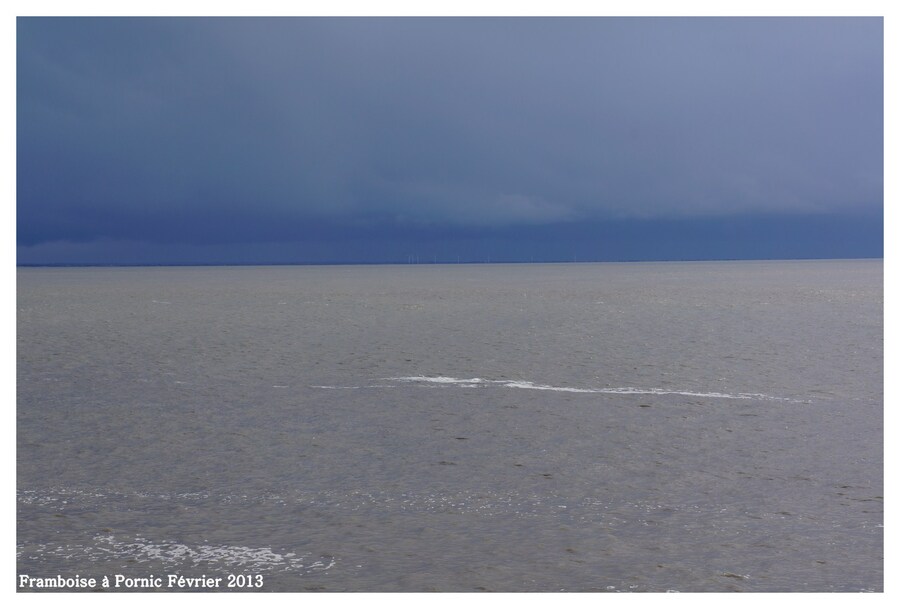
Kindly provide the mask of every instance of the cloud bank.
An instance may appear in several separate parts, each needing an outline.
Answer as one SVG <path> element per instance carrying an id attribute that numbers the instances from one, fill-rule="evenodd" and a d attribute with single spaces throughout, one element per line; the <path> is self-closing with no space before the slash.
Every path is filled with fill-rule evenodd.
<path id="1" fill-rule="evenodd" d="M 17 30 L 17 223 L 20 254 L 45 243 L 123 241 L 190 246 L 306 242 L 324 235 L 338 239 L 464 238 L 546 227 L 562 235 L 573 226 L 640 222 L 725 221 L 730 218 L 827 217 L 880 218 L 883 204 L 883 40 L 881 19 L 843 18 L 652 19 L 644 18 L 461 19 L 323 18 L 247 19 L 71 19 L 19 18 Z"/>

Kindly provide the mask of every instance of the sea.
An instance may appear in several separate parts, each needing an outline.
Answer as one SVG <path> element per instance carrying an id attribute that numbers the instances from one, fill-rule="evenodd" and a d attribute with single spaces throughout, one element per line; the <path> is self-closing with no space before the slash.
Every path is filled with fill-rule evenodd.
<path id="1" fill-rule="evenodd" d="M 632 263 L 202 267 L 17 268 L 16 572 L 18 591 L 485 592 L 874 592 L 884 591 L 883 262 L 879 260 Z"/>

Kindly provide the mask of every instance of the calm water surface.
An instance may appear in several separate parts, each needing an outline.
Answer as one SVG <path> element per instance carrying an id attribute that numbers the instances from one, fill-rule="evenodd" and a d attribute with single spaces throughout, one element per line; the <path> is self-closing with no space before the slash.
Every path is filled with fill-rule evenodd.
<path id="1" fill-rule="evenodd" d="M 881 260 L 640 264 L 305 267 L 19 269 L 17 301 L 17 573 L 38 576 L 261 575 L 267 591 L 883 591 L 883 265 Z"/>

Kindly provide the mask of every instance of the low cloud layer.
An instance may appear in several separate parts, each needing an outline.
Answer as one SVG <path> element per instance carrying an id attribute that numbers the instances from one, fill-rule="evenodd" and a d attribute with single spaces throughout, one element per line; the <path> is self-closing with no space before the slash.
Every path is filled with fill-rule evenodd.
<path id="1" fill-rule="evenodd" d="M 883 203 L 883 48 L 881 19 L 73 19 L 19 19 L 17 31 L 18 242 L 23 248 L 51 242 L 129 241 L 183 244 L 292 242 L 320 233 L 347 235 L 397 231 L 477 231 L 612 221 L 703 219 L 750 216 L 880 216 Z"/>

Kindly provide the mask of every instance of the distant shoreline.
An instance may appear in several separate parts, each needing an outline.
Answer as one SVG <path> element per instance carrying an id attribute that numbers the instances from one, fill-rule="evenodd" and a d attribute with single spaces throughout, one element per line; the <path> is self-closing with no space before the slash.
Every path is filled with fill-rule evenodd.
<path id="1" fill-rule="evenodd" d="M 712 259 L 644 260 L 587 260 L 583 261 L 559 260 L 533 261 L 497 261 L 423 262 L 417 263 L 381 261 L 375 262 L 358 261 L 350 262 L 229 262 L 218 263 L 196 262 L 170 263 L 17 263 L 15 268 L 132 268 L 189 267 L 272 267 L 295 266 L 456 266 L 533 265 L 566 264 L 570 265 L 599 264 L 643 264 L 737 262 L 804 262 L 827 261 L 884 261 L 883 257 L 832 258 L 780 258 Z"/>

